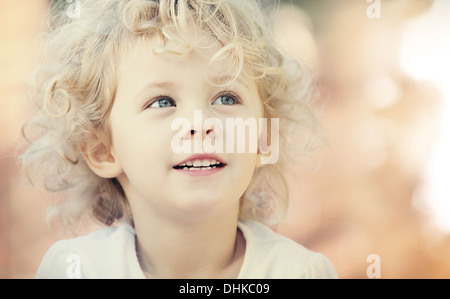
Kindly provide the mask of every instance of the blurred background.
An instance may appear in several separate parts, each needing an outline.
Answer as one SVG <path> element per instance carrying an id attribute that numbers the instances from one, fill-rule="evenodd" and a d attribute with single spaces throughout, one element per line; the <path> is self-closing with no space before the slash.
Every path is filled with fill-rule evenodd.
<path id="1" fill-rule="evenodd" d="M 323 93 L 318 103 L 322 124 L 328 137 L 328 143 L 289 171 L 288 183 L 291 189 L 291 208 L 287 218 L 277 231 L 314 250 L 323 253 L 334 263 L 340 278 L 450 278 L 450 139 L 450 0 L 291 0 L 282 2 L 274 21 L 275 38 L 281 49 L 318 72 Z M 0 0 L 0 278 L 33 278 L 43 256 L 51 244 L 61 237 L 52 232 L 45 222 L 46 208 L 53 195 L 30 187 L 20 176 L 15 150 L 21 141 L 20 129 L 22 122 L 34 112 L 27 100 L 27 80 L 35 65 L 36 37 L 49 4 L 47 0 Z M 61 0 L 69 6 L 76 1 Z"/>

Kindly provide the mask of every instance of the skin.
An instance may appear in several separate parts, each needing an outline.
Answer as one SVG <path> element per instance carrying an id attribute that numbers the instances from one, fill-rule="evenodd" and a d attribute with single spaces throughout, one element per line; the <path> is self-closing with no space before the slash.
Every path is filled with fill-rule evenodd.
<path id="1" fill-rule="evenodd" d="M 136 241 L 139 259 L 145 275 L 150 278 L 234 278 L 238 276 L 245 252 L 245 240 L 237 227 L 240 199 L 249 184 L 255 168 L 260 166 L 258 153 L 220 153 L 216 155 L 227 165 L 218 171 L 208 175 L 191 176 L 172 168 L 193 154 L 175 153 L 171 148 L 171 141 L 177 131 L 170 128 L 176 118 L 187 118 L 194 127 L 194 110 L 202 110 L 203 119 L 214 117 L 224 121 L 228 118 L 262 118 L 262 106 L 255 82 L 242 77 L 230 85 L 218 87 L 211 84 L 211 80 L 220 83 L 233 74 L 226 72 L 228 65 L 220 60 L 211 65 L 205 56 L 193 51 L 180 55 L 166 53 L 153 54 L 152 49 L 157 41 L 138 41 L 124 56 L 120 70 L 116 95 L 110 116 L 112 146 L 98 146 L 100 139 L 94 140 L 87 146 L 98 150 L 86 152 L 85 159 L 92 170 L 101 177 L 118 179 L 128 199 L 137 236 Z M 218 138 L 214 130 L 186 133 L 184 138 Z M 170 42 L 166 47 L 178 47 Z"/>

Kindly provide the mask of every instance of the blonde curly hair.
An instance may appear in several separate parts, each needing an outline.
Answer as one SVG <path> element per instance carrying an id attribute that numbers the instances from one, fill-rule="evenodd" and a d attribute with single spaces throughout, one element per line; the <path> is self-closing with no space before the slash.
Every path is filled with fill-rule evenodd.
<path id="1" fill-rule="evenodd" d="M 28 144 L 21 158 L 25 173 L 33 181 L 40 177 L 46 189 L 63 193 L 64 198 L 50 209 L 50 218 L 58 216 L 67 224 L 74 224 L 86 213 L 107 226 L 131 217 L 126 196 L 117 180 L 98 177 L 89 168 L 83 158 L 81 149 L 94 131 L 104 132 L 106 136 L 110 136 L 109 116 L 114 100 L 119 60 L 139 37 L 159 37 L 163 41 L 188 36 L 187 32 L 195 28 L 199 28 L 215 38 L 222 48 L 210 59 L 227 56 L 233 64 L 236 78 L 247 69 L 257 84 L 263 104 L 265 119 L 280 118 L 280 158 L 277 163 L 257 168 L 250 184 L 241 199 L 240 217 L 254 219 L 271 226 L 281 219 L 287 210 L 288 190 L 283 174 L 289 158 L 288 153 L 289 137 L 294 131 L 305 127 L 309 133 L 302 144 L 295 143 L 297 149 L 306 150 L 319 126 L 311 104 L 315 96 L 313 76 L 306 69 L 286 60 L 271 39 L 266 13 L 261 8 L 261 1 L 245 0 L 163 0 L 83 0 L 80 18 L 69 18 L 64 9 L 55 9 L 50 15 L 48 26 L 43 35 L 45 45 L 43 61 L 32 77 L 33 99 L 40 109 L 40 114 L 26 122 L 23 127 L 23 133 Z M 200 46 L 191 41 L 183 38 L 182 42 L 187 50 Z M 163 46 L 154 52 L 165 50 Z M 112 141 L 107 137 L 106 145 Z"/>

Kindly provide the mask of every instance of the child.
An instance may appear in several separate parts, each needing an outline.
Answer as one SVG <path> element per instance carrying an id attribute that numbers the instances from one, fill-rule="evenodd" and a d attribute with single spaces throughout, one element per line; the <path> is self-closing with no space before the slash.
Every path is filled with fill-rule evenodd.
<path id="1" fill-rule="evenodd" d="M 331 278 L 338 276 L 328 259 L 272 231 L 267 225 L 275 225 L 284 212 L 287 202 L 287 190 L 283 176 L 283 167 L 286 163 L 287 142 L 295 125 L 315 127 L 315 119 L 308 107 L 311 90 L 305 72 L 301 80 L 294 80 L 294 72 L 271 42 L 264 24 L 265 17 L 255 1 L 227 0 L 102 0 L 80 1 L 80 18 L 70 18 L 62 12 L 54 18 L 45 41 L 47 60 L 36 73 L 37 98 L 42 113 L 25 125 L 24 134 L 31 143 L 22 157 L 25 170 L 45 171 L 44 182 L 47 189 L 63 192 L 65 200 L 54 207 L 51 215 L 63 220 L 64 225 L 74 224 L 85 214 L 107 226 L 88 235 L 56 242 L 44 257 L 37 273 L 36 278 Z M 226 148 L 231 141 L 242 142 L 242 138 L 223 124 L 228 120 L 246 120 L 245 126 L 237 131 L 255 131 L 249 120 L 268 120 L 271 130 L 259 126 L 257 151 L 238 151 L 239 144 Z M 280 158 L 267 160 L 269 141 L 272 152 L 279 149 Z M 214 152 L 201 147 L 189 152 L 196 144 L 213 145 Z M 173 126 L 180 118 L 192 126 Z M 35 136 L 30 133 L 31 128 L 38 128 Z M 215 120 L 207 126 L 203 119 Z M 174 149 L 182 143 L 184 151 Z"/>

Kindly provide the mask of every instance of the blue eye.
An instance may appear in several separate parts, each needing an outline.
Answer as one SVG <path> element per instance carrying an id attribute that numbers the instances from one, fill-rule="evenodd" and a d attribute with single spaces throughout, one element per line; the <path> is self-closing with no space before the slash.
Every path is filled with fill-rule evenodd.
<path id="1" fill-rule="evenodd" d="M 160 97 L 151 103 L 148 107 L 149 108 L 163 108 L 172 107 L 176 107 L 175 103 L 171 98 L 165 97 Z"/>
<path id="2" fill-rule="evenodd" d="M 216 98 L 212 104 L 215 105 L 235 105 L 239 103 L 238 97 L 232 94 L 225 94 L 221 95 L 217 98 Z"/>

